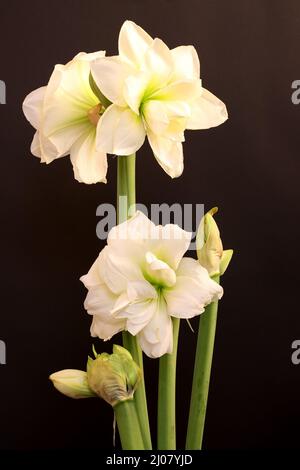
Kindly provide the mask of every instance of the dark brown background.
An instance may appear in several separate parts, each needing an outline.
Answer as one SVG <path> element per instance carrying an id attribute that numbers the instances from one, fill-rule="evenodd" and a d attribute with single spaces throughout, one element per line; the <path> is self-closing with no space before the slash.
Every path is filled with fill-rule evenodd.
<path id="1" fill-rule="evenodd" d="M 291 342 L 300 338 L 298 298 L 299 242 L 299 189 L 300 107 L 291 103 L 291 82 L 300 78 L 300 5 L 298 1 L 236 0 L 175 0 L 125 0 L 105 2 L 99 0 L 9 1 L 0 3 L 0 78 L 7 84 L 7 105 L 0 105 L 1 183 L 1 300 L 0 337 L 7 345 L 7 365 L 0 367 L 0 448 L 6 449 L 81 448 L 112 447 L 112 412 L 104 402 L 90 400 L 72 401 L 54 391 L 47 378 L 50 372 L 64 368 L 83 368 L 92 343 L 89 333 L 90 319 L 83 310 L 85 291 L 78 279 L 89 267 L 103 245 L 96 237 L 96 208 L 100 203 L 115 201 L 116 161 L 110 157 L 108 185 L 87 186 L 74 181 L 70 160 L 65 158 L 46 166 L 30 155 L 29 147 L 34 131 L 22 116 L 21 103 L 28 92 L 46 83 L 55 63 L 65 63 L 78 52 L 106 49 L 109 54 L 116 53 L 118 32 L 124 19 L 132 19 L 154 36 L 162 37 L 170 47 L 194 43 L 200 55 L 203 84 L 227 103 L 230 119 L 221 127 L 207 131 L 186 133 L 185 170 L 181 179 L 171 180 L 160 168 L 145 145 L 137 157 L 138 200 L 148 205 L 152 202 L 204 203 L 207 209 L 217 204 L 221 210 L 218 219 L 225 247 L 235 249 L 234 259 L 223 280 L 225 294 L 220 310 L 204 445 L 206 449 L 299 447 L 299 386 L 300 367 L 291 364 Z M 196 336 L 182 324 L 178 373 L 178 446 L 183 447 Z M 155 412 L 157 360 L 146 363 L 152 425 L 155 430 Z M 100 352 L 104 345 L 98 340 L 95 345 Z"/>

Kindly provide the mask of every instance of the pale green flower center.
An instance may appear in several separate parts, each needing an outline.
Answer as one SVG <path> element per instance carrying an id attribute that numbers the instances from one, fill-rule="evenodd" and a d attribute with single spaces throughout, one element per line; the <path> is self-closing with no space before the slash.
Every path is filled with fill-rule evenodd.
<path id="1" fill-rule="evenodd" d="M 143 272 L 145 279 L 149 282 L 158 290 L 165 288 L 169 288 L 174 286 L 176 282 L 176 274 L 174 270 L 166 263 L 157 257 L 151 252 L 147 252 L 145 256 L 146 261 L 143 267 Z"/>

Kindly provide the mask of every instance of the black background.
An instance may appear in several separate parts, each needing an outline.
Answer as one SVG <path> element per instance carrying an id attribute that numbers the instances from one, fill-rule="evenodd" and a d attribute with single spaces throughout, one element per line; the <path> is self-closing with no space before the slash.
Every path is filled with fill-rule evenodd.
<path id="1" fill-rule="evenodd" d="M 300 414 L 299 393 L 300 366 L 291 363 L 291 342 L 300 338 L 298 299 L 300 107 L 291 103 L 291 82 L 300 78 L 300 1 L 234 0 L 173 0 L 125 0 L 105 2 L 98 0 L 10 1 L 0 3 L 0 78 L 7 84 L 7 105 L 0 105 L 1 183 L 1 298 L 0 337 L 7 344 L 7 365 L 0 365 L 0 445 L 1 449 L 108 448 L 112 446 L 112 410 L 103 402 L 91 400 L 73 401 L 54 391 L 47 377 L 51 372 L 65 368 L 83 368 L 92 343 L 89 333 L 90 319 L 83 309 L 85 290 L 78 278 L 88 270 L 103 244 L 96 237 L 96 208 L 101 203 L 115 201 L 116 159 L 109 159 L 108 184 L 84 185 L 75 181 L 68 156 L 46 167 L 29 153 L 33 130 L 22 115 L 21 104 L 26 94 L 47 82 L 54 64 L 67 62 L 78 52 L 105 49 L 109 55 L 117 52 L 118 33 L 124 19 L 132 19 L 152 35 L 160 37 L 171 47 L 193 43 L 200 55 L 202 84 L 227 103 L 230 119 L 220 127 L 206 131 L 186 132 L 184 174 L 178 180 L 171 180 L 158 166 L 146 145 L 139 151 L 137 159 L 137 201 L 144 203 L 204 203 L 207 209 L 215 205 L 221 209 L 218 218 L 225 248 L 235 248 L 234 258 L 223 280 L 225 292 L 220 308 L 204 445 L 206 449 L 249 449 L 298 447 Z M 178 372 L 178 444 L 183 448 L 196 337 L 183 322 L 181 331 Z M 155 434 L 155 412 L 158 361 L 146 360 L 151 425 Z M 95 344 L 98 351 L 111 348 L 97 339 Z"/>

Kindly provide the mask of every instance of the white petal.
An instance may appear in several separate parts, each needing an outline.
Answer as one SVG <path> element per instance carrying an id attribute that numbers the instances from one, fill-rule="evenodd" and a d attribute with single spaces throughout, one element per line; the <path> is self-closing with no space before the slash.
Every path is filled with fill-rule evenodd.
<path id="1" fill-rule="evenodd" d="M 37 132 L 39 136 L 40 152 L 41 158 L 41 162 L 44 162 L 48 164 L 52 162 L 54 160 L 61 157 L 65 156 L 68 152 L 59 152 L 59 151 L 53 143 L 47 138 L 43 135 L 42 131 Z"/>
<path id="2" fill-rule="evenodd" d="M 159 233 L 157 238 L 160 240 L 156 241 L 153 239 L 151 249 L 157 256 L 168 264 L 172 269 L 176 271 L 181 260 L 184 254 L 188 249 L 191 241 L 192 233 L 186 231 L 182 229 L 176 224 L 166 224 L 165 226 L 161 226 L 157 227 Z"/>
<path id="3" fill-rule="evenodd" d="M 31 153 L 35 156 L 39 158 L 43 157 L 42 156 L 41 151 L 40 140 L 39 131 L 36 131 L 33 138 L 31 145 Z"/>
<path id="4" fill-rule="evenodd" d="M 81 276 L 80 280 L 82 281 L 86 288 L 89 288 L 103 283 L 103 280 L 101 276 L 100 277 L 100 272 L 98 267 L 99 265 L 99 255 L 86 275 Z"/>
<path id="5" fill-rule="evenodd" d="M 161 87 L 167 84 L 173 71 L 173 59 L 170 51 L 166 44 L 160 39 L 155 38 L 151 45 L 147 50 L 145 56 L 145 68 L 151 75 L 151 82 L 150 87 L 152 86 L 154 88 L 159 85 Z"/>
<path id="6" fill-rule="evenodd" d="M 39 129 L 40 127 L 42 116 L 42 108 L 45 94 L 46 90 L 45 86 L 37 89 L 27 95 L 23 103 L 23 111 L 26 118 L 35 129 Z"/>
<path id="7" fill-rule="evenodd" d="M 184 80 L 173 83 L 163 88 L 154 94 L 152 98 L 169 101 L 175 101 L 189 102 L 192 100 L 194 100 L 201 95 L 202 91 L 201 80 L 200 79 L 196 80 Z"/>
<path id="8" fill-rule="evenodd" d="M 166 301 L 169 315 L 180 318 L 191 318 L 202 313 L 204 310 L 205 306 L 221 297 L 223 293 L 222 287 L 210 278 L 207 270 L 200 265 L 199 262 L 191 258 L 183 258 L 177 270 L 177 281 L 174 287 L 164 290 L 164 297 Z"/>
<path id="9" fill-rule="evenodd" d="M 121 318 L 126 318 L 127 314 L 125 310 L 130 304 L 155 298 L 157 297 L 156 291 L 152 285 L 147 281 L 142 279 L 137 281 L 129 281 L 127 284 L 127 288 L 118 298 L 111 313 L 116 317 Z"/>
<path id="10" fill-rule="evenodd" d="M 86 61 L 90 63 L 94 61 L 99 59 L 100 57 L 104 57 L 106 52 L 102 50 L 103 51 L 98 51 L 90 53 L 81 52 L 76 55 L 73 60 L 76 59 L 80 58 L 82 61 Z"/>
<path id="11" fill-rule="evenodd" d="M 162 298 L 156 301 L 156 309 L 151 321 L 148 324 L 138 335 L 140 345 L 146 355 L 152 358 L 157 358 L 167 353 L 171 353 L 173 349 L 173 330 L 172 321 L 167 312 L 166 305 Z"/>
<path id="12" fill-rule="evenodd" d="M 119 295 L 127 289 L 127 283 L 130 281 L 144 280 L 141 269 L 138 263 L 124 252 L 122 257 L 107 245 L 101 252 L 99 256 L 99 272 L 101 277 L 112 292 Z"/>
<path id="13" fill-rule="evenodd" d="M 147 134 L 150 145 L 153 151 L 154 155 L 161 166 L 168 175 L 173 178 L 178 177 L 182 174 L 183 170 L 183 150 L 181 142 L 174 141 L 161 136 L 156 135 L 152 132 L 148 132 Z"/>
<path id="14" fill-rule="evenodd" d="M 84 306 L 88 313 L 93 316 L 93 320 L 91 328 L 91 336 L 97 336 L 102 339 L 107 340 L 111 338 L 115 334 L 124 329 L 126 321 L 114 318 L 109 312 L 112 310 L 116 300 L 116 296 L 107 288 L 105 284 L 103 284 L 90 288 L 85 301 Z"/>
<path id="15" fill-rule="evenodd" d="M 149 100 L 144 104 L 142 108 L 143 116 L 145 120 L 150 131 L 157 135 L 161 135 L 165 133 L 169 125 L 170 121 L 165 103 L 158 100 Z"/>
<path id="16" fill-rule="evenodd" d="M 214 95 L 204 88 L 202 88 L 202 95 L 194 101 L 190 102 L 191 110 L 191 116 L 187 123 L 187 129 L 206 129 L 217 126 L 225 122 L 228 118 L 227 110 L 225 104 Z"/>
<path id="17" fill-rule="evenodd" d="M 104 320 L 98 316 L 94 314 L 90 331 L 92 337 L 99 337 L 105 341 L 109 340 L 113 336 L 121 331 L 125 330 L 125 320 L 117 320 L 111 317 L 108 317 Z"/>
<path id="18" fill-rule="evenodd" d="M 115 249 L 119 246 L 121 246 L 120 240 L 126 240 L 137 241 L 141 240 L 150 239 L 156 234 L 157 228 L 153 222 L 141 211 L 137 211 L 134 215 L 124 222 L 112 228 L 109 233 L 107 243 Z"/>
<path id="19" fill-rule="evenodd" d="M 145 137 L 145 129 L 141 118 L 128 108 L 123 108 L 116 105 L 111 105 L 105 112 L 99 122 L 97 129 L 97 148 L 111 154 L 124 155 L 129 155 L 137 151 L 143 144 Z"/>
<path id="20" fill-rule="evenodd" d="M 132 72 L 132 68 L 122 62 L 118 56 L 100 58 L 91 64 L 91 69 L 93 77 L 98 87 L 107 99 L 108 98 L 111 102 L 124 107 L 126 103 L 123 97 L 124 79 Z"/>
<path id="21" fill-rule="evenodd" d="M 142 301 L 129 305 L 126 309 L 126 314 L 127 318 L 126 325 L 126 330 L 134 336 L 140 333 L 149 323 L 152 319 L 155 314 L 156 310 L 156 300 L 145 300 L 147 301 Z"/>
<path id="22" fill-rule="evenodd" d="M 184 141 L 184 135 L 183 133 L 186 127 L 187 120 L 190 116 L 191 113 L 189 104 L 181 101 L 170 101 L 148 100 L 142 107 L 142 113 L 147 125 L 148 129 L 155 134 L 169 139 L 175 141 Z"/>
<path id="23" fill-rule="evenodd" d="M 157 299 L 157 293 L 154 287 L 148 282 L 144 280 L 130 282 L 128 282 L 127 291 L 128 298 L 131 303 L 143 300 Z"/>
<path id="24" fill-rule="evenodd" d="M 178 80 L 193 79 L 200 79 L 200 64 L 198 56 L 196 49 L 192 46 L 180 46 L 171 50 L 171 52 L 173 59 L 175 71 L 174 74 L 174 79 Z"/>
<path id="25" fill-rule="evenodd" d="M 105 153 L 96 149 L 96 127 L 90 127 L 87 132 L 80 137 L 71 148 L 71 160 L 73 165 L 75 178 L 80 182 L 88 184 L 101 182 L 106 183 L 107 163 L 107 158 Z"/>
<path id="26" fill-rule="evenodd" d="M 131 21 L 125 21 L 122 26 L 120 31 L 119 38 L 119 52 L 121 59 L 126 61 L 130 63 L 134 66 L 138 68 L 143 64 L 145 54 L 149 46 L 152 44 L 153 40 L 143 29 Z"/>
<path id="27" fill-rule="evenodd" d="M 138 115 L 140 114 L 140 106 L 148 85 L 149 81 L 149 76 L 142 72 L 140 72 L 135 75 L 131 75 L 127 77 L 124 83 L 124 97 L 129 107 Z"/>
<path id="28" fill-rule="evenodd" d="M 155 225 L 143 214 L 137 210 L 136 214 L 127 221 L 112 228 L 109 233 L 107 242 L 110 249 L 114 254 L 115 258 L 126 259 L 131 260 L 129 262 L 141 267 L 145 261 L 145 253 L 149 248 L 153 234 L 155 234 L 157 230 Z M 139 273 L 139 278 L 141 277 Z"/>
<path id="29" fill-rule="evenodd" d="M 126 330 L 130 332 L 133 336 L 137 334 L 149 323 L 156 311 L 156 305 L 157 293 L 153 286 L 148 282 L 144 280 L 140 281 L 128 282 L 127 292 L 120 297 L 116 303 L 112 314 L 117 318 L 121 319 L 122 318 L 126 319 Z"/>

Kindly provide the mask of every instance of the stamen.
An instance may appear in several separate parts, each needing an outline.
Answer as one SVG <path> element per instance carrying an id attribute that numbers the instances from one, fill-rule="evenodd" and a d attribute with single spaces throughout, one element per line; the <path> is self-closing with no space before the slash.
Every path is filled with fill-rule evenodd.
<path id="1" fill-rule="evenodd" d="M 88 117 L 92 125 L 97 126 L 98 122 L 100 118 L 100 115 L 103 110 L 102 109 L 103 107 L 101 103 L 99 103 L 88 111 Z"/>

